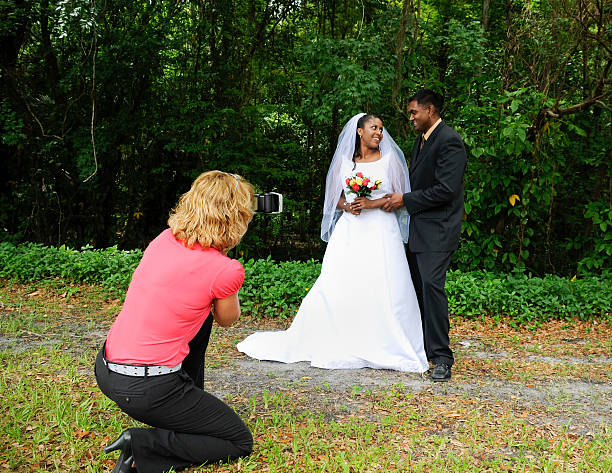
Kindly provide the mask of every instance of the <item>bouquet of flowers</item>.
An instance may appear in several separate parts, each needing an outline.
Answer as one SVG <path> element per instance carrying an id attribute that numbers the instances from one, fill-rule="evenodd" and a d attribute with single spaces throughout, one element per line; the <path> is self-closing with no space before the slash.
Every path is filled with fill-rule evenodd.
<path id="1" fill-rule="evenodd" d="M 382 180 L 376 180 L 374 181 L 369 178 L 364 176 L 362 172 L 358 172 L 352 176 L 351 176 L 346 179 L 346 186 L 347 192 L 355 194 L 359 197 L 369 197 L 372 191 L 380 188 Z"/>

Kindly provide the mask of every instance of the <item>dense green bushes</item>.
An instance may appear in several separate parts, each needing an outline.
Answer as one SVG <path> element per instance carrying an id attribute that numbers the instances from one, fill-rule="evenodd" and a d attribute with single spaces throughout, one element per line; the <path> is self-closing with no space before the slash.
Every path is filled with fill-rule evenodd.
<path id="1" fill-rule="evenodd" d="M 501 275 L 482 271 L 465 272 L 455 271 L 448 274 L 447 288 L 451 312 L 459 315 L 470 316 L 490 315 L 495 317 L 510 316 L 519 323 L 530 322 L 552 318 L 576 318 L 585 319 L 598 316 L 608 317 L 612 309 L 612 275 L 608 274 L 601 277 L 591 277 L 573 280 L 550 275 L 543 278 L 533 277 L 518 273 Z M 103 250 L 84 249 L 80 251 L 64 248 L 45 247 L 37 244 L 15 245 L 3 242 L 0 246 L 0 276 L 26 282 L 31 282 L 47 278 L 60 277 L 71 281 L 101 284 L 110 291 L 122 293 L 127 289 L 132 274 L 142 255 L 142 250 L 121 251 L 114 247 Z M 243 308 L 255 316 L 278 317 L 291 316 L 320 273 L 320 263 L 314 261 L 277 263 L 269 259 L 244 262 L 246 274 L 245 282 L 240 294 Z"/>
<path id="2" fill-rule="evenodd" d="M 123 291 L 127 288 L 134 270 L 140 261 L 143 252 L 139 250 L 123 251 L 113 247 L 102 250 L 95 250 L 86 247 L 79 251 L 63 247 L 55 248 L 32 243 L 16 246 L 10 243 L 0 243 L 0 260 L 3 264 L 0 268 L 0 277 L 7 277 L 26 282 L 31 282 L 47 278 L 58 277 L 77 282 L 96 283 L 102 284 L 105 288 Z"/>
<path id="3" fill-rule="evenodd" d="M 543 278 L 528 276 L 522 273 L 500 274 L 479 271 L 467 272 L 454 271 L 448 274 L 447 287 L 450 309 L 453 313 L 468 316 L 487 314 L 497 317 L 510 316 L 521 323 L 554 318 L 562 319 L 575 317 L 585 319 L 598 315 L 609 316 L 612 310 L 612 278 L 610 274 L 599 277 L 587 277 L 579 279 L 572 279 L 549 275 Z"/>
<path id="4" fill-rule="evenodd" d="M 490 2 L 364 0 L 236 0 L 184 2 L 54 0 L 0 1 L 0 160 L 0 238 L 54 245 L 141 248 L 163 229 L 171 208 L 200 172 L 214 168 L 241 174 L 259 190 L 283 192 L 285 209 L 281 215 L 256 217 L 240 246 L 246 257 L 286 260 L 321 258 L 324 247 L 319 237 L 325 178 L 343 124 L 357 111 L 375 113 L 409 158 L 415 136 L 408 115 L 408 98 L 421 86 L 431 87 L 445 94 L 444 119 L 462 135 L 469 155 L 465 179 L 466 215 L 463 227 L 463 243 L 454 260 L 456 270 L 512 271 L 517 268 L 539 275 L 550 273 L 566 276 L 596 274 L 612 266 L 612 232 L 610 134 L 612 88 L 609 45 L 612 20 L 607 2 L 588 0 Z"/>

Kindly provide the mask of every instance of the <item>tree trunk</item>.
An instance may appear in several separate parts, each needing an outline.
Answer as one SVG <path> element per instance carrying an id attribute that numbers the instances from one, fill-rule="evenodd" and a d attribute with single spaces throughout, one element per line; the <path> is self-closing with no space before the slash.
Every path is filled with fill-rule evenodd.
<path id="1" fill-rule="evenodd" d="M 490 16 L 490 4 L 491 0 L 483 0 L 481 26 L 484 31 L 488 31 Z"/>
<path id="2" fill-rule="evenodd" d="M 436 58 L 438 73 L 438 79 L 441 83 L 445 82 L 445 77 L 448 67 L 449 61 L 448 57 L 449 47 L 444 41 L 440 47 Z M 452 8 L 452 1 L 445 1 L 440 3 L 439 12 L 442 19 L 442 23 L 444 30 L 444 34 L 448 33 L 448 27 L 451 17 L 450 13 Z"/>
<path id="3" fill-rule="evenodd" d="M 396 123 L 398 127 L 398 135 L 406 138 L 406 129 L 405 125 L 408 120 L 408 116 L 404 111 L 401 101 L 398 98 L 401 92 L 401 87 L 403 79 L 404 59 L 404 51 L 406 44 L 406 27 L 416 26 L 414 20 L 414 0 L 404 0 L 403 3 L 398 33 L 396 39 L 396 44 L 395 53 L 396 57 L 395 72 L 392 88 L 392 102 L 396 112 Z M 413 29 L 413 36 L 416 32 Z M 413 49 L 411 44 L 410 49 Z"/>

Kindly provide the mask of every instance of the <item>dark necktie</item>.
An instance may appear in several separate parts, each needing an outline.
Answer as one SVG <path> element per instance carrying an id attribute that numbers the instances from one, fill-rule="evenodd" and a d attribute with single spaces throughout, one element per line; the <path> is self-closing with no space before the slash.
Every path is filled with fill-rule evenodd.
<path id="1" fill-rule="evenodd" d="M 419 149 L 419 151 L 422 150 L 422 149 L 424 145 L 426 140 L 423 134 L 421 137 L 421 139 Z"/>

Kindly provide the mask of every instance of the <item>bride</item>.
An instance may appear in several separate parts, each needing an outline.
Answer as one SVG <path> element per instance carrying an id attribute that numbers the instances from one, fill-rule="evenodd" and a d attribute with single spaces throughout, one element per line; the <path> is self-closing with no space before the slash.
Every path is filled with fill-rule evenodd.
<path id="1" fill-rule="evenodd" d="M 328 244 L 323 260 L 321 274 L 303 301 L 290 327 L 285 331 L 256 332 L 237 345 L 238 350 L 254 358 L 288 363 L 309 361 L 313 367 L 332 369 L 375 368 L 421 373 L 427 371 L 428 365 L 424 349 L 420 312 L 402 242 L 407 242 L 409 217 L 404 207 L 395 213 L 382 211 L 385 193 L 409 192 L 408 169 L 402 152 L 387 132 L 383 133 L 383 123 L 378 117 L 361 113 L 351 118 L 342 131 L 328 172 L 321 235 Z M 376 187 L 368 198 L 355 196 L 351 187 L 359 176 L 361 185 Z"/>

